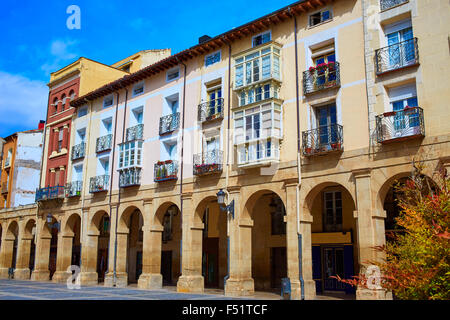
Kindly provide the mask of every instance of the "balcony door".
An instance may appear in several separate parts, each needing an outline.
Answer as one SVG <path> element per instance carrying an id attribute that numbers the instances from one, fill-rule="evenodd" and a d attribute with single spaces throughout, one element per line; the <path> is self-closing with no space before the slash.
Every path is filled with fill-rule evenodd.
<path id="1" fill-rule="evenodd" d="M 389 47 L 388 50 L 388 56 L 389 66 L 391 69 L 401 67 L 410 64 L 414 63 L 415 59 L 415 46 L 413 38 L 413 30 L 411 26 L 411 21 L 407 21 L 387 29 L 392 29 L 386 32 L 386 40 Z"/>
<path id="2" fill-rule="evenodd" d="M 327 81 L 331 81 L 336 80 L 336 69 L 334 68 L 333 70 L 323 71 L 318 71 L 317 74 L 317 80 L 316 82 L 318 86 L 324 85 Z M 317 57 L 314 60 L 316 68 L 319 65 L 323 64 L 327 64 L 331 62 L 336 62 L 336 59 L 335 52 L 333 52 L 328 54 Z"/>
<path id="3" fill-rule="evenodd" d="M 389 90 L 389 99 L 390 97 L 392 111 L 396 112 L 392 118 L 393 134 L 394 137 L 399 137 L 416 134 L 415 132 L 420 125 L 419 113 L 414 109 L 410 111 L 405 111 L 405 107 L 418 107 L 418 102 L 415 84 L 409 84 L 404 86 L 393 88 Z"/>
<path id="4" fill-rule="evenodd" d="M 208 91 L 209 106 L 208 115 L 211 116 L 222 111 L 222 103 L 220 99 L 222 98 L 222 91 L 220 87 Z"/>
<path id="5" fill-rule="evenodd" d="M 322 107 L 316 107 L 316 117 L 317 121 L 318 135 L 319 145 L 328 145 L 337 142 L 338 138 L 337 131 L 337 117 L 336 104 L 326 106 Z"/>

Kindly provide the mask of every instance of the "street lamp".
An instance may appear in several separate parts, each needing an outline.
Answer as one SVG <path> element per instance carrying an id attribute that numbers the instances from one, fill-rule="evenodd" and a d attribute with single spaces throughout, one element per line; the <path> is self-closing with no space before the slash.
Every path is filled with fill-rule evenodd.
<path id="1" fill-rule="evenodd" d="M 224 192 L 221 188 L 217 194 L 217 201 L 219 205 L 220 210 L 229 213 L 233 218 L 234 220 L 234 200 L 233 200 L 227 205 L 225 201 L 225 196 L 228 195 L 228 192 Z"/>
<path id="2" fill-rule="evenodd" d="M 52 220 L 52 215 L 49 213 L 46 218 L 47 223 L 50 224 L 51 224 Z"/>

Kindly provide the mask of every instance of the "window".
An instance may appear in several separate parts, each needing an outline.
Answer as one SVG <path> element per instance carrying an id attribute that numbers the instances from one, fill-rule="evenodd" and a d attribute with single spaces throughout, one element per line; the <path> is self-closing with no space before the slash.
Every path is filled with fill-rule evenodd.
<path id="1" fill-rule="evenodd" d="M 256 87 L 255 89 L 251 89 L 246 92 L 247 91 L 242 91 L 239 97 L 239 105 L 242 106 L 255 102 L 261 101 L 267 99 L 274 98 L 278 98 L 278 87 L 275 87 L 270 84 L 266 84 Z"/>
<path id="2" fill-rule="evenodd" d="M 79 165 L 74 165 L 73 167 L 72 178 L 72 182 L 81 181 L 82 181 L 83 171 L 83 165 L 81 164 Z"/>
<path id="3" fill-rule="evenodd" d="M 66 100 L 66 96 L 64 93 L 61 98 L 62 100 L 62 104 L 61 111 L 64 111 L 65 109 Z"/>
<path id="4" fill-rule="evenodd" d="M 141 94 L 144 92 L 144 83 L 142 83 L 135 85 L 133 88 L 133 97 L 136 96 L 140 95 Z"/>
<path id="5" fill-rule="evenodd" d="M 266 32 L 261 34 L 253 37 L 252 40 L 252 47 L 255 47 L 268 42 L 271 40 L 271 32 L 269 31 Z"/>
<path id="6" fill-rule="evenodd" d="M 112 106 L 114 102 L 114 98 L 113 95 L 111 95 L 109 96 L 104 98 L 103 107 L 106 108 Z"/>
<path id="7" fill-rule="evenodd" d="M 63 138 L 64 131 L 63 128 L 60 128 L 59 130 L 58 137 L 58 141 L 57 152 L 61 152 L 62 148 Z"/>
<path id="8" fill-rule="evenodd" d="M 177 69 L 170 70 L 167 72 L 166 77 L 166 81 L 168 82 L 179 78 L 179 68 L 175 68 Z"/>
<path id="9" fill-rule="evenodd" d="M 75 94 L 74 90 L 71 90 L 69 94 L 70 99 L 71 101 L 75 99 Z"/>
<path id="10" fill-rule="evenodd" d="M 54 109 L 53 110 L 53 114 L 56 114 L 58 111 L 58 99 L 55 97 L 53 101 L 53 105 Z"/>
<path id="11" fill-rule="evenodd" d="M 55 173 L 55 177 L 54 186 L 59 186 L 60 184 L 60 180 L 61 172 L 60 170 L 56 170 Z"/>
<path id="12" fill-rule="evenodd" d="M 100 130 L 101 130 L 101 136 L 107 135 L 112 133 L 112 117 L 108 117 L 110 118 L 103 119 L 102 122 L 102 126 Z"/>
<path id="13" fill-rule="evenodd" d="M 326 21 L 332 19 L 332 14 L 331 10 L 327 9 L 310 15 L 309 20 L 310 26 L 314 26 Z"/>
<path id="14" fill-rule="evenodd" d="M 342 195 L 340 191 L 333 191 L 331 192 L 324 192 L 324 228 L 326 232 L 342 231 Z"/>
<path id="15" fill-rule="evenodd" d="M 208 113 L 209 115 L 213 115 L 222 111 L 222 99 L 221 101 L 222 95 L 222 91 L 221 87 L 220 87 L 208 90 L 208 96 L 209 108 Z"/>
<path id="16" fill-rule="evenodd" d="M 86 106 L 82 106 L 84 107 L 80 107 L 78 110 L 78 117 L 82 117 L 86 115 L 87 115 L 88 109 L 88 107 Z"/>
<path id="17" fill-rule="evenodd" d="M 319 145 L 326 145 L 337 142 L 338 138 L 338 133 L 336 123 L 337 125 L 337 118 L 336 105 L 327 105 L 329 106 L 319 107 L 315 108 L 316 120 L 316 126 L 318 130 L 319 140 Z"/>
<path id="18" fill-rule="evenodd" d="M 143 122 L 143 107 L 140 107 L 133 110 L 134 119 L 137 125 L 138 124 L 142 124 Z"/>
<path id="19" fill-rule="evenodd" d="M 394 131 L 402 135 L 406 133 L 405 129 L 412 128 L 420 126 L 419 112 L 414 112 L 407 114 L 404 111 L 406 107 L 418 107 L 418 101 L 415 83 L 406 85 L 390 89 L 389 92 L 390 103 L 392 111 L 397 111 L 393 118 Z"/>
<path id="20" fill-rule="evenodd" d="M 99 165 L 97 171 L 97 175 L 109 175 L 109 156 L 105 157 L 103 157 L 98 159 L 99 163 Z"/>
<path id="21" fill-rule="evenodd" d="M 416 59 L 415 49 L 415 45 L 413 39 L 413 31 L 411 21 L 407 20 L 385 28 L 386 36 L 386 40 L 388 47 L 389 45 L 388 52 L 389 67 L 394 68 L 414 63 Z"/>
<path id="22" fill-rule="evenodd" d="M 121 144 L 119 148 L 119 169 L 121 169 L 138 166 L 142 166 L 142 149 L 143 141 L 133 141 L 127 143 Z"/>
<path id="23" fill-rule="evenodd" d="M 271 46 L 249 54 L 244 57 L 237 58 L 235 61 L 235 86 L 236 88 L 254 83 L 262 80 L 269 79 L 272 77 L 276 79 L 280 79 L 280 49 L 274 46 Z"/>
<path id="24" fill-rule="evenodd" d="M 220 61 L 221 59 L 221 52 L 219 51 L 217 52 L 216 52 L 206 56 L 205 59 L 205 66 L 208 67 L 208 66 L 216 63 Z"/>

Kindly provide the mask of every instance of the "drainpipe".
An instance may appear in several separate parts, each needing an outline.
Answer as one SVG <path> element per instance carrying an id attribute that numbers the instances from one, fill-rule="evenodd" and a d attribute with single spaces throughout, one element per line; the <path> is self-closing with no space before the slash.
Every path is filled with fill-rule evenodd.
<path id="1" fill-rule="evenodd" d="M 297 162 L 298 182 L 296 188 L 297 219 L 298 248 L 299 272 L 299 278 L 301 289 L 301 299 L 304 300 L 304 282 L 302 270 L 302 264 L 303 260 L 302 253 L 302 235 L 300 231 L 300 205 L 299 192 L 301 185 L 301 161 L 300 154 L 301 152 L 300 133 L 299 96 L 299 87 L 298 64 L 298 51 L 297 28 L 297 20 L 295 14 L 292 14 L 294 21 L 295 48 L 295 63 L 296 85 L 296 95 L 297 135 Z M 289 11 L 291 14 L 291 9 L 289 6 Z"/>
<path id="2" fill-rule="evenodd" d="M 369 88 L 368 79 L 367 77 L 368 73 L 368 69 L 366 57 L 367 49 L 367 45 L 366 41 L 367 41 L 366 35 L 368 32 L 367 22 L 366 17 L 367 19 L 366 14 L 368 14 L 366 8 L 366 3 L 367 2 L 363 1 L 362 6 L 363 21 L 363 25 L 364 35 L 363 34 L 364 42 L 364 63 L 366 72 L 365 72 L 366 91 L 366 95 L 368 111 L 368 123 L 369 139 L 369 143 L 368 154 L 370 159 L 371 151 L 371 141 L 372 143 L 371 134 L 370 115 Z"/>
<path id="3" fill-rule="evenodd" d="M 186 73 L 187 67 L 177 56 L 176 58 L 178 63 L 184 66 L 183 83 L 183 98 L 182 117 L 181 140 L 181 144 L 180 159 L 181 157 L 180 166 L 180 224 L 181 230 L 183 227 L 183 200 L 182 196 L 183 190 L 183 176 L 184 144 L 184 140 L 185 118 L 185 108 L 186 86 Z M 181 236 L 180 245 L 180 273 L 182 273 L 182 238 Z"/>
<path id="4" fill-rule="evenodd" d="M 114 167 L 116 144 L 117 129 L 118 113 L 119 99 L 120 95 L 118 91 L 115 98 L 117 99 L 116 106 L 115 124 L 114 135 L 114 140 L 112 158 L 111 171 L 109 197 L 110 209 L 111 213 L 112 191 L 114 171 Z M 119 207 L 121 195 L 121 191 L 119 186 L 118 195 L 118 199 L 116 207 L 115 226 L 115 232 L 114 253 L 113 276 L 113 286 L 116 287 L 117 285 L 117 237 L 118 221 Z M 125 134 L 126 114 L 127 109 L 128 89 L 124 87 L 125 91 L 125 98 L 123 123 L 122 142 L 123 143 L 125 138 Z"/>

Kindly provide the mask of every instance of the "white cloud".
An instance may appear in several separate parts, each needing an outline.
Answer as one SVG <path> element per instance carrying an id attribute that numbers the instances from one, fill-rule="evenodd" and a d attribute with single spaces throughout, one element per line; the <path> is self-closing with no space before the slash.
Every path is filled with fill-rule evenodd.
<path id="1" fill-rule="evenodd" d="M 69 60 L 74 60 L 79 55 L 75 51 L 74 47 L 78 44 L 78 40 L 72 40 L 68 39 L 66 40 L 54 40 L 50 45 L 50 50 L 51 60 L 48 61 L 41 66 L 41 69 L 47 73 L 45 74 L 49 74 L 52 72 L 56 71 L 61 68 L 69 62 Z"/>
<path id="2" fill-rule="evenodd" d="M 39 120 L 45 120 L 46 114 L 48 94 L 48 88 L 44 82 L 29 79 L 23 76 L 8 73 L 0 71 L 0 125 L 9 127 L 20 126 L 21 128 L 25 126 L 31 129 L 37 128 Z"/>

